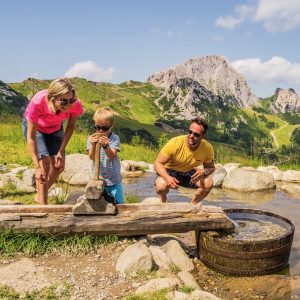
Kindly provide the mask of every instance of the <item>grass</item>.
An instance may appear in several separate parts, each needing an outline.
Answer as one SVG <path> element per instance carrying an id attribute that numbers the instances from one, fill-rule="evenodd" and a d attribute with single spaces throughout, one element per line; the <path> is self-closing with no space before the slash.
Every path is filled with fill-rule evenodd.
<path id="1" fill-rule="evenodd" d="M 184 285 L 180 287 L 179 286 L 178 291 L 182 292 L 186 294 L 188 294 L 192 293 L 195 289 L 196 288 L 192 288 L 185 285 Z"/>
<path id="2" fill-rule="evenodd" d="M 166 300 L 166 296 L 168 292 L 168 289 L 164 289 L 154 292 L 147 292 L 138 295 L 131 293 L 126 296 L 125 296 L 124 300 Z"/>
<path id="3" fill-rule="evenodd" d="M 141 202 L 140 198 L 136 195 L 132 193 L 129 193 L 125 194 L 125 203 L 139 203 Z"/>
<path id="4" fill-rule="evenodd" d="M 274 136 L 275 134 L 279 147 L 280 147 L 283 145 L 287 145 L 287 146 L 291 144 L 291 143 L 290 139 L 295 128 L 296 128 L 300 125 L 288 125 L 278 130 L 274 131 Z"/>
<path id="5" fill-rule="evenodd" d="M 82 252 L 86 253 L 90 251 L 95 251 L 100 244 L 106 246 L 118 241 L 118 237 L 115 235 L 100 236 L 82 235 L 53 235 L 49 233 L 42 233 L 26 232 L 18 233 L 11 230 L 0 230 L 0 254 L 4 256 L 12 256 L 18 253 L 22 253 L 25 255 L 30 257 L 58 251 L 62 253 L 67 252 L 74 254 L 82 253 Z"/>
<path id="6" fill-rule="evenodd" d="M 67 284 L 63 284 L 63 289 L 56 285 L 52 285 L 39 290 L 35 290 L 31 292 L 27 291 L 26 292 L 21 294 L 12 288 L 6 285 L 0 285 L 0 299 L 11 300 L 62 300 L 66 300 L 71 299 L 70 287 L 71 286 Z"/>

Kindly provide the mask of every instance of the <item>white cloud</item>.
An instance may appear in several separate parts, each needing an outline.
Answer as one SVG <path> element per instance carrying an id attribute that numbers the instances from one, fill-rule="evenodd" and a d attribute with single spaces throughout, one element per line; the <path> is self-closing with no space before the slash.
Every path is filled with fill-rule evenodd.
<path id="1" fill-rule="evenodd" d="M 238 60 L 232 62 L 233 67 L 243 74 L 247 80 L 253 81 L 259 83 L 263 82 L 268 83 L 272 82 L 275 83 L 300 84 L 300 63 L 294 63 L 287 60 L 281 57 L 273 56 L 269 61 L 262 62 L 260 58 L 253 58 Z"/>
<path id="2" fill-rule="evenodd" d="M 81 77 L 89 80 L 96 81 L 103 81 L 112 80 L 116 72 L 115 68 L 113 67 L 109 67 L 108 69 L 104 69 L 99 66 L 94 62 L 90 60 L 88 61 L 84 61 L 76 63 L 65 72 L 64 76 L 67 77 Z"/>
<path id="3" fill-rule="evenodd" d="M 259 0 L 254 17 L 254 21 L 262 22 L 264 27 L 267 31 L 277 32 L 275 31 L 287 31 L 292 29 L 300 25 L 300 0 Z"/>
<path id="4" fill-rule="evenodd" d="M 300 24 L 300 0 L 256 0 L 256 3 L 253 5 L 240 5 L 235 7 L 234 10 L 233 16 L 220 16 L 215 22 L 215 26 L 230 29 L 234 29 L 242 23 L 246 21 L 257 22 L 261 22 L 266 30 L 271 32 L 286 31 L 290 30 L 299 26 Z"/>
<path id="5" fill-rule="evenodd" d="M 213 38 L 214 41 L 218 42 L 222 42 L 224 39 L 224 37 L 220 35 L 215 35 Z"/>

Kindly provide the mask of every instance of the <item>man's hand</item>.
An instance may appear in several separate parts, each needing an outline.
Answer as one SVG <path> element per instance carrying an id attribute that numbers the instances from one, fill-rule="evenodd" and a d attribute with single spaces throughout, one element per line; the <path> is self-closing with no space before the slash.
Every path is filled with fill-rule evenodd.
<path id="1" fill-rule="evenodd" d="M 178 185 L 179 181 L 174 177 L 170 176 L 168 176 L 165 180 L 167 184 L 167 186 L 175 189 L 178 189 L 179 186 Z"/>
<path id="2" fill-rule="evenodd" d="M 191 182 L 194 184 L 199 181 L 204 174 L 205 174 L 203 169 L 196 169 L 195 173 L 191 176 Z"/>

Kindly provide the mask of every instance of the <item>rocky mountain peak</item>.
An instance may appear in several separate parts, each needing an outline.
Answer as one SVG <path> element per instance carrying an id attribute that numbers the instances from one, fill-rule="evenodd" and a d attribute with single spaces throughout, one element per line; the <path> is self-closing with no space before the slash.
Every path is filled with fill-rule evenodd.
<path id="1" fill-rule="evenodd" d="M 234 69 L 226 57 L 214 55 L 209 56 L 194 58 L 188 60 L 182 64 L 161 71 L 148 77 L 147 81 L 160 88 L 167 89 L 172 85 L 173 85 L 180 79 L 188 78 L 199 83 L 202 86 L 213 94 L 221 97 L 228 96 L 234 97 L 240 107 L 246 107 L 256 102 L 258 99 L 252 92 L 248 86 L 243 76 Z"/>
<path id="2" fill-rule="evenodd" d="M 300 98 L 297 94 L 294 89 L 290 88 L 289 89 L 285 89 L 277 88 L 275 91 L 275 98 L 270 108 L 273 113 L 283 113 L 288 112 L 295 113 L 300 112 Z"/>

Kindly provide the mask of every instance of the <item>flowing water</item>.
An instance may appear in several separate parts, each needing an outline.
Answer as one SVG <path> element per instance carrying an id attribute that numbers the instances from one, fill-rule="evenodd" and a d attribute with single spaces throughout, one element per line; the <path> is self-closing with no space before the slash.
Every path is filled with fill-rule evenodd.
<path id="1" fill-rule="evenodd" d="M 229 289 L 236 286 L 236 289 L 242 291 L 240 296 L 232 297 L 230 293 L 224 298 L 229 299 L 278 299 L 282 300 L 295 299 L 300 299 L 300 220 L 299 216 L 300 212 L 300 197 L 297 198 L 290 196 L 279 189 L 262 192 L 250 192 L 244 193 L 233 191 L 218 189 L 213 189 L 207 197 L 202 202 L 203 205 L 212 205 L 224 208 L 245 208 L 262 210 L 274 213 L 291 220 L 295 226 L 295 230 L 293 243 L 290 255 L 289 267 L 279 274 L 264 276 L 260 276 L 239 278 L 229 277 L 227 282 L 222 282 L 224 288 L 227 284 Z M 235 234 L 240 238 L 249 238 L 255 233 L 259 239 L 265 236 L 271 237 L 277 234 L 283 234 L 286 228 L 278 224 L 272 224 L 267 220 L 243 220 L 236 220 L 240 227 Z M 141 200 L 148 197 L 157 197 L 154 187 L 155 173 L 146 173 L 139 177 L 123 179 L 124 187 L 124 192 L 137 195 Z M 178 191 L 171 190 L 168 196 L 168 202 L 188 202 L 190 201 L 194 191 L 189 189 L 180 188 Z M 257 298 L 248 296 L 247 291 L 257 289 L 262 296 Z"/>

